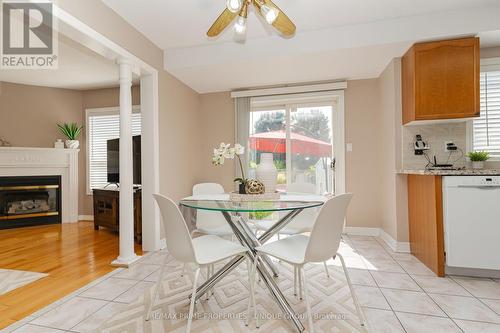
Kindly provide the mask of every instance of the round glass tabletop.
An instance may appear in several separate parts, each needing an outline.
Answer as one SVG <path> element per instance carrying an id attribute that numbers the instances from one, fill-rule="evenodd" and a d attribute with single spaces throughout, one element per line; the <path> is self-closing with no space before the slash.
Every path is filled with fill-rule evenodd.
<path id="1" fill-rule="evenodd" d="M 308 202 L 304 201 L 261 201 L 241 202 L 214 200 L 181 200 L 180 205 L 190 208 L 205 210 L 227 212 L 264 212 L 287 211 L 317 207 L 322 206 L 325 202 L 315 201 Z"/>

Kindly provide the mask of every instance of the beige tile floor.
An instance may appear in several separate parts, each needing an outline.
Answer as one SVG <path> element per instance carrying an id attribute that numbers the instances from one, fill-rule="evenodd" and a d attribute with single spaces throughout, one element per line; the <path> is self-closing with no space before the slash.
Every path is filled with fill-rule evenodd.
<path id="1" fill-rule="evenodd" d="M 345 236 L 340 251 L 345 256 L 352 279 L 372 332 L 388 333 L 393 332 L 435 332 L 496 333 L 500 332 L 500 280 L 453 276 L 438 278 L 412 255 L 403 253 L 394 253 L 380 240 L 374 237 L 352 236 Z M 91 332 L 103 322 L 121 310 L 151 287 L 157 278 L 163 253 L 153 253 L 145 257 L 141 262 L 130 269 L 118 269 L 67 297 L 6 329 L 1 332 L 30 333 Z M 328 264 L 331 269 L 340 269 L 340 262 L 331 260 Z"/>

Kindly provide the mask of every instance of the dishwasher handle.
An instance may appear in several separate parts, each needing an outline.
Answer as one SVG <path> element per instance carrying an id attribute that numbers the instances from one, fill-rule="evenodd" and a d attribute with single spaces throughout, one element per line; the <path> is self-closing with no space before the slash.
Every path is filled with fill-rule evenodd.
<path id="1" fill-rule="evenodd" d="M 459 185 L 456 187 L 461 188 L 469 188 L 486 189 L 491 189 L 500 188 L 500 184 L 486 184 L 484 185 Z"/>

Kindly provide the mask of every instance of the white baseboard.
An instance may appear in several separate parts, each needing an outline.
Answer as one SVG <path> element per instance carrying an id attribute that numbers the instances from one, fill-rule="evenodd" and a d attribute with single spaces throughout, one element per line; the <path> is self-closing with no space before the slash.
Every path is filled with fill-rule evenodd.
<path id="1" fill-rule="evenodd" d="M 410 253 L 410 246 L 409 242 L 398 242 L 382 229 L 380 228 L 358 227 L 345 227 L 344 232 L 349 235 L 362 236 L 367 236 L 378 237 L 386 243 L 393 251 L 401 253 Z"/>
<path id="2" fill-rule="evenodd" d="M 79 221 L 92 221 L 94 220 L 94 216 L 92 215 L 79 215 L 78 218 Z"/>
<path id="3" fill-rule="evenodd" d="M 393 251 L 403 253 L 410 253 L 410 243 L 408 242 L 399 242 L 395 240 L 392 236 L 387 233 L 382 229 L 380 229 L 380 239 L 382 239 Z"/>
<path id="4" fill-rule="evenodd" d="M 344 227 L 344 232 L 351 235 L 362 236 L 369 236 L 378 237 L 380 234 L 380 228 L 359 227 Z"/>

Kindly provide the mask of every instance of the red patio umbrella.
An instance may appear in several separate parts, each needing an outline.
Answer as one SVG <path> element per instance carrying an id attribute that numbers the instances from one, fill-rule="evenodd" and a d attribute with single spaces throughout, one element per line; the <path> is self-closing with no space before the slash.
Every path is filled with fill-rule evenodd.
<path id="1" fill-rule="evenodd" d="M 331 144 L 320 140 L 296 133 L 291 133 L 291 143 L 292 153 L 320 157 L 327 157 L 332 155 L 332 148 Z M 250 148 L 261 152 L 280 153 L 286 153 L 286 132 L 282 130 L 279 131 L 265 132 L 252 135 L 249 139 Z"/>

